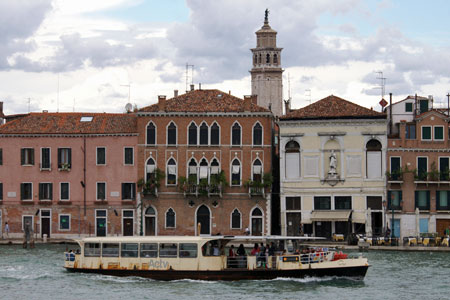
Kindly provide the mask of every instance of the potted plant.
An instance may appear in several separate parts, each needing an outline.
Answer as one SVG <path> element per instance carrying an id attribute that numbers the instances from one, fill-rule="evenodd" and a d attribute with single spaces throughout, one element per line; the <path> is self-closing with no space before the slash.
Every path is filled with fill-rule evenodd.
<path id="1" fill-rule="evenodd" d="M 436 163 L 434 162 L 432 162 L 431 167 L 431 171 L 427 173 L 429 180 L 434 181 L 438 181 L 440 177 L 440 173 L 438 169 L 437 171 Z"/>
<path id="2" fill-rule="evenodd" d="M 145 195 L 152 195 L 157 196 L 157 191 L 160 186 L 160 182 L 165 176 L 164 172 L 163 172 L 159 169 L 155 169 L 155 172 L 150 174 L 150 176 L 146 182 L 142 177 L 137 183 L 139 189 L 141 189 L 142 193 Z"/>

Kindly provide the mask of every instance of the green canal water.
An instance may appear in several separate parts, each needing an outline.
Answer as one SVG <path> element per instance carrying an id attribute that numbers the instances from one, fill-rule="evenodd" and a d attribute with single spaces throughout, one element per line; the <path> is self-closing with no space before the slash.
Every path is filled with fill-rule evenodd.
<path id="1" fill-rule="evenodd" d="M 29 250 L 23 249 L 19 246 L 0 246 L 0 299 L 108 299 L 179 299 L 184 300 L 193 299 L 197 300 L 214 299 L 270 299 L 274 300 L 289 299 L 434 299 L 450 299 L 450 253 L 415 252 L 411 253 L 399 252 L 373 252 L 365 253 L 371 265 L 364 281 L 333 278 L 281 279 L 261 281 L 215 282 L 185 280 L 169 282 L 162 282 L 139 278 L 125 278 L 88 274 L 75 274 L 66 272 L 63 267 L 65 245 L 38 245 L 35 249 Z"/>

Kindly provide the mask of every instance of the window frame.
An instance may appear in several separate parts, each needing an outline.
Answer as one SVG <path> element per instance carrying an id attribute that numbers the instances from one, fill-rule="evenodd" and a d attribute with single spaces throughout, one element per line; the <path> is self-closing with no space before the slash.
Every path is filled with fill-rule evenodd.
<path id="1" fill-rule="evenodd" d="M 440 180 L 445 181 L 450 181 L 450 157 L 448 156 L 439 156 L 438 159 L 438 169 L 440 173 Z M 442 170 L 441 164 L 442 166 L 441 160 L 447 160 L 447 169 Z M 447 174 L 443 173 L 447 170 Z"/>
<path id="2" fill-rule="evenodd" d="M 3 165 L 3 148 L 0 148 L 0 166 Z"/>
<path id="3" fill-rule="evenodd" d="M 242 186 L 242 162 L 236 157 L 231 161 L 230 166 L 230 186 L 233 187 L 233 186 L 235 187 Z M 234 174 L 233 173 L 233 163 L 234 161 L 238 161 L 239 163 L 239 184 L 233 184 L 233 175 L 236 175 Z"/>
<path id="4" fill-rule="evenodd" d="M 166 180 L 166 186 L 176 186 L 177 184 L 178 167 L 177 160 L 174 159 L 176 158 L 171 157 L 167 160 L 166 165 L 166 175 L 167 173 Z M 169 174 L 169 163 L 172 159 L 175 163 L 175 175 L 172 175 L 175 176 L 175 180 L 174 183 L 169 183 L 169 176 L 173 176 L 171 175 L 173 174 Z"/>
<path id="5" fill-rule="evenodd" d="M 59 170 L 63 169 L 63 165 L 66 164 L 68 165 L 68 169 L 70 170 L 72 166 L 72 157 L 71 152 L 72 148 L 67 147 L 57 148 L 58 156 L 58 168 Z M 67 151 L 67 162 L 63 162 L 63 159 L 61 158 L 65 158 L 66 155 L 63 155 L 63 152 L 65 152 Z"/>
<path id="6" fill-rule="evenodd" d="M 39 186 L 38 184 L 39 189 L 38 191 L 39 201 L 52 201 L 53 199 L 53 183 L 49 182 L 39 182 Z M 47 195 L 42 195 L 46 192 L 48 193 L 47 197 L 43 197 Z M 44 188 L 45 186 L 45 190 Z M 47 189 L 48 187 L 48 191 Z"/>
<path id="7" fill-rule="evenodd" d="M 107 182 L 101 181 L 97 182 L 96 183 L 96 201 L 107 201 Z M 103 185 L 104 187 L 104 199 L 99 198 L 99 185 Z"/>
<path id="8" fill-rule="evenodd" d="M 96 148 L 96 165 L 99 166 L 106 166 L 107 162 L 107 158 L 106 147 L 104 146 L 99 146 L 97 147 Z M 99 163 L 99 150 L 102 149 L 104 150 L 104 158 L 103 156 L 104 161 L 103 163 Z"/>
<path id="9" fill-rule="evenodd" d="M 415 198 L 415 203 L 414 209 L 419 208 L 419 210 L 424 211 L 429 211 L 430 209 L 430 193 L 431 195 L 430 190 L 415 190 L 415 195 L 414 200 Z M 425 192 L 427 198 L 426 201 L 427 202 L 425 207 L 420 207 L 419 204 L 419 192 Z"/>
<path id="10" fill-rule="evenodd" d="M 136 183 L 132 182 L 122 182 L 121 185 L 121 197 L 122 201 L 132 201 L 136 200 Z M 127 186 L 131 187 L 130 194 L 131 197 L 129 198 L 125 198 L 126 194 L 124 191 Z"/>
<path id="11" fill-rule="evenodd" d="M 421 127 L 421 140 L 424 141 L 432 141 L 433 139 L 433 133 L 432 126 L 428 125 L 424 125 L 422 126 Z M 429 139 L 424 138 L 424 129 L 426 129 L 426 128 L 430 130 L 429 135 L 430 136 Z"/>
<path id="12" fill-rule="evenodd" d="M 256 121 L 252 127 L 252 146 L 255 147 L 260 147 L 264 146 L 264 135 L 263 128 L 262 124 L 258 121 Z M 256 144 L 255 141 L 255 128 L 258 124 L 260 127 L 260 134 L 261 142 L 260 144 Z"/>
<path id="13" fill-rule="evenodd" d="M 416 164 L 418 180 L 420 181 L 422 180 L 426 180 L 428 176 L 427 177 L 428 169 L 428 157 L 426 156 L 417 156 L 416 159 Z M 419 160 L 421 159 L 426 159 L 426 168 L 424 172 L 424 174 L 425 178 L 422 177 L 420 172 L 419 165 Z"/>
<path id="14" fill-rule="evenodd" d="M 210 126 L 206 123 L 208 122 L 204 121 L 202 122 L 201 122 L 198 128 L 198 145 L 203 146 L 209 146 L 210 144 L 210 138 L 209 140 L 210 132 Z M 206 143 L 202 142 L 202 126 L 206 125 Z"/>
<path id="15" fill-rule="evenodd" d="M 435 125 L 437 126 L 433 126 L 433 140 L 438 141 L 444 141 L 444 130 L 445 132 L 444 126 L 440 125 Z M 441 139 L 436 138 L 436 129 L 438 129 L 438 128 L 442 129 L 442 138 L 439 138 Z"/>
<path id="16" fill-rule="evenodd" d="M 178 144 L 178 128 L 175 122 L 174 121 L 171 121 L 167 124 L 166 129 L 166 146 L 177 146 Z M 169 128 L 172 124 L 174 125 L 175 143 L 169 143 Z"/>
<path id="17" fill-rule="evenodd" d="M 62 201 L 70 201 L 70 182 L 60 182 L 59 185 L 59 200 Z M 68 195 L 67 199 L 63 199 L 62 196 L 62 184 L 67 184 L 68 188 L 67 191 Z"/>
<path id="18" fill-rule="evenodd" d="M 417 139 L 417 127 L 415 123 L 407 123 L 405 126 L 405 139 L 409 140 L 413 140 Z M 411 137 L 411 128 L 414 128 L 414 137 Z"/>
<path id="19" fill-rule="evenodd" d="M 21 192 L 20 199 L 22 201 L 31 201 L 35 200 L 33 198 L 33 183 L 31 182 L 21 182 L 20 185 L 20 194 Z M 28 199 L 23 198 L 22 191 L 22 187 L 23 185 L 23 190 L 25 190 L 25 184 L 30 184 L 31 188 L 31 193 L 30 191 L 31 197 L 32 198 L 26 198 Z"/>
<path id="20" fill-rule="evenodd" d="M 165 217 L 165 229 L 175 229 L 176 227 L 176 214 L 175 210 L 171 207 L 170 207 L 166 210 Z M 173 216 L 170 217 L 173 217 L 173 226 L 168 226 L 168 220 L 169 222 L 168 216 L 169 212 L 173 212 Z"/>
<path id="21" fill-rule="evenodd" d="M 66 232 L 71 230 L 71 214 L 59 214 L 58 217 L 58 231 L 66 231 Z M 61 222 L 61 217 L 68 217 L 68 223 L 69 227 L 70 228 L 66 229 L 61 228 L 62 223 Z"/>
<path id="22" fill-rule="evenodd" d="M 242 146 L 242 125 L 237 121 L 236 121 L 232 124 L 231 128 L 231 132 L 230 139 L 231 139 L 230 144 L 232 147 L 238 147 Z M 236 125 L 240 126 L 239 127 L 239 143 L 237 144 L 234 143 L 234 131 L 233 127 Z"/>
<path id="23" fill-rule="evenodd" d="M 295 196 L 289 195 L 291 196 L 285 196 L 285 205 L 286 211 L 301 211 L 301 206 L 302 208 L 301 201 L 301 196 Z M 291 205 L 288 205 L 288 198 L 291 199 L 297 199 L 298 197 L 298 202 L 299 206 L 297 209 L 295 205 L 291 206 L 293 207 L 288 207 Z M 296 201 L 294 200 L 292 200 L 292 203 L 296 203 Z"/>
<path id="24" fill-rule="evenodd" d="M 242 214 L 238 208 L 236 208 L 232 210 L 230 214 L 230 229 L 234 230 L 238 230 L 242 229 Z M 236 211 L 239 215 L 239 227 L 233 227 L 234 223 L 233 222 L 233 215 Z"/>
<path id="25" fill-rule="evenodd" d="M 405 112 L 413 112 L 413 103 L 411 102 L 405 102 Z M 408 108 L 410 105 L 410 110 L 408 110 Z"/>
<path id="26" fill-rule="evenodd" d="M 40 170 L 51 170 L 51 148 L 49 147 L 41 147 L 40 150 Z M 44 149 L 48 149 L 48 167 L 46 166 L 44 167 L 43 159 L 44 157 L 43 151 Z"/>
<path id="27" fill-rule="evenodd" d="M 353 209 L 352 200 L 353 202 L 352 196 L 334 196 L 334 210 L 351 210 Z M 338 199 L 343 199 L 346 198 L 346 200 L 351 200 L 349 201 L 350 207 L 348 208 L 338 208 Z"/>
<path id="28" fill-rule="evenodd" d="M 330 196 L 315 196 L 313 197 L 314 205 L 314 210 L 323 210 L 325 211 L 332 210 L 332 202 L 333 204 L 332 197 Z M 325 199 L 326 197 L 329 202 L 329 208 L 319 208 L 316 206 L 321 206 L 322 202 L 319 202 L 320 199 L 319 198 Z M 318 204 L 320 205 L 317 205 Z"/>
<path id="29" fill-rule="evenodd" d="M 152 121 L 149 121 L 146 126 L 146 145 L 156 146 L 157 144 L 157 128 L 156 124 Z M 154 143 L 149 143 L 149 139 L 148 130 L 150 125 L 153 125 L 154 129 Z"/>
<path id="30" fill-rule="evenodd" d="M 134 166 L 134 147 L 132 146 L 126 146 L 123 148 L 124 162 L 123 160 L 124 166 Z M 127 150 L 130 150 L 131 148 L 131 164 L 128 160 L 127 162 Z"/>
<path id="31" fill-rule="evenodd" d="M 187 127 L 187 145 L 190 146 L 195 146 L 199 145 L 199 126 L 193 121 L 191 121 Z M 194 140 L 195 138 L 195 143 L 191 143 L 191 136 Z M 194 126 L 195 128 L 195 134 L 193 134 L 194 128 L 190 128 Z"/>
<path id="32" fill-rule="evenodd" d="M 22 231 L 24 231 L 25 220 L 23 220 L 27 217 L 31 217 L 31 224 L 33 231 L 34 229 L 34 215 L 22 215 Z"/>
<path id="33" fill-rule="evenodd" d="M 397 210 L 401 210 L 402 208 L 401 203 L 403 200 L 402 190 L 388 190 L 387 196 L 387 210 L 390 211 L 393 209 L 394 211 Z M 394 193 L 398 195 L 398 204 L 393 205 L 392 202 L 392 193 Z"/>
<path id="34" fill-rule="evenodd" d="M 0 182 L 0 202 L 3 201 L 3 182 Z M 1 223 L 0 225 L 1 227 Z"/>
<path id="35" fill-rule="evenodd" d="M 450 211 L 450 190 L 436 190 L 436 211 Z M 440 192 L 446 192 L 447 194 L 447 206 L 443 207 L 441 207 L 440 202 Z"/>
<path id="36" fill-rule="evenodd" d="M 221 128 L 219 123 L 215 121 L 209 126 L 210 130 L 210 136 L 209 141 L 211 146 L 220 146 L 221 142 L 221 137 L 220 132 L 221 134 Z M 217 139 L 218 137 L 218 142 L 217 144 L 213 144 L 212 142 L 213 138 L 213 130 L 212 130 L 214 125 L 216 125 L 218 130 L 218 134 Z"/>
<path id="37" fill-rule="evenodd" d="M 25 147 L 21 148 L 21 166 L 33 166 L 35 161 L 34 160 L 34 148 L 30 147 Z M 28 152 L 28 156 L 27 154 Z"/>

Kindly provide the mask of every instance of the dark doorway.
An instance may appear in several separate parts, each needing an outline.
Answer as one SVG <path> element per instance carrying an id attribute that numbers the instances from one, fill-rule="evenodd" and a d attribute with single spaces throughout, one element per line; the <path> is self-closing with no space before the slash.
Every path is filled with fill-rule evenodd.
<path id="1" fill-rule="evenodd" d="M 106 210 L 97 210 L 96 213 L 96 236 L 106 236 Z"/>
<path id="2" fill-rule="evenodd" d="M 339 221 L 335 222 L 335 230 L 337 234 L 343 234 L 344 236 L 344 238 L 346 238 L 349 232 L 349 222 L 337 222 Z"/>
<path id="3" fill-rule="evenodd" d="M 371 213 L 372 223 L 372 229 L 373 235 L 380 236 L 382 235 L 383 227 L 383 223 L 382 212 L 373 212 Z"/>
<path id="4" fill-rule="evenodd" d="M 156 220 L 155 216 L 146 216 L 145 219 L 145 235 L 148 236 L 155 236 L 156 234 Z"/>
<path id="5" fill-rule="evenodd" d="M 301 213 L 287 213 L 286 217 L 287 221 L 287 235 L 290 236 L 300 236 L 301 220 Z"/>
<path id="6" fill-rule="evenodd" d="M 331 239 L 331 222 L 327 221 L 318 221 L 316 222 L 315 223 L 315 236 L 318 237 L 325 237 L 329 239 Z"/>
<path id="7" fill-rule="evenodd" d="M 50 232 L 51 214 L 49 210 L 41 210 L 41 236 L 42 238 L 45 233 L 49 239 L 50 237 Z"/>
<path id="8" fill-rule="evenodd" d="M 123 221 L 123 235 L 126 236 L 133 236 L 133 219 L 128 218 L 124 218 Z"/>
<path id="9" fill-rule="evenodd" d="M 262 212 L 259 208 L 255 208 L 252 213 L 251 220 L 251 235 L 257 236 L 261 236 L 263 233 L 263 216 Z"/>
<path id="10" fill-rule="evenodd" d="M 208 235 L 211 234 L 210 229 L 210 212 L 208 208 L 204 205 L 203 205 L 201 206 L 200 206 L 197 212 L 197 220 L 196 224 L 199 224 L 200 222 L 200 234 L 204 235 Z"/>

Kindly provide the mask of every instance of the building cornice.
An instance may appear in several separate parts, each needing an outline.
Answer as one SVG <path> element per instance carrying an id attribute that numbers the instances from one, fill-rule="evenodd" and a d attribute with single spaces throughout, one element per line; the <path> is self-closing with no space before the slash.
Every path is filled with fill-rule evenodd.
<path id="1" fill-rule="evenodd" d="M 279 120 L 277 124 L 281 127 L 295 127 L 302 126 L 307 127 L 328 126 L 331 124 L 341 126 L 350 126 L 371 125 L 371 124 L 376 125 L 383 125 L 387 124 L 387 119 L 333 119 L 325 120 Z"/>
<path id="2" fill-rule="evenodd" d="M 242 118 L 243 117 L 256 117 L 273 118 L 273 114 L 270 112 L 138 112 L 137 115 L 139 117 L 145 116 L 162 117 L 238 117 Z"/>
<path id="3" fill-rule="evenodd" d="M 0 134 L 0 137 L 8 138 L 31 137 L 96 137 L 117 136 L 125 137 L 134 136 L 139 136 L 139 134 L 137 133 L 121 133 L 99 134 L 53 134 L 51 133 L 47 134 L 43 133 L 39 134 L 35 133 L 27 134 L 23 133 L 20 133 L 16 134 Z"/>

